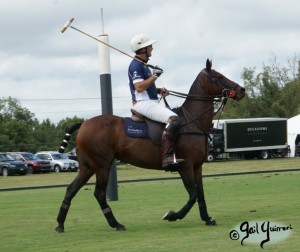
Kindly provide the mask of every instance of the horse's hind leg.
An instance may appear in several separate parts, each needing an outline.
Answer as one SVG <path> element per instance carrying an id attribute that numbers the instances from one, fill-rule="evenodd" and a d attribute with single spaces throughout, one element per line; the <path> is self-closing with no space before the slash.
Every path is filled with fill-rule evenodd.
<path id="1" fill-rule="evenodd" d="M 108 223 L 112 228 L 116 228 L 117 231 L 122 231 L 126 230 L 125 226 L 119 223 L 118 222 L 114 216 L 110 207 L 107 202 L 106 196 L 106 192 L 108 181 L 108 174 L 103 174 L 104 172 L 100 174 L 100 170 L 96 175 L 96 184 L 95 188 L 94 195 L 95 196 Z"/>
<path id="2" fill-rule="evenodd" d="M 71 204 L 71 202 L 74 197 L 81 187 L 85 185 L 89 179 L 94 173 L 94 172 L 89 169 L 80 169 L 79 173 L 75 179 L 73 181 L 67 188 L 65 196 L 59 211 L 57 218 L 58 225 L 55 229 L 58 233 L 64 232 L 64 223 L 66 219 L 67 214 Z"/>

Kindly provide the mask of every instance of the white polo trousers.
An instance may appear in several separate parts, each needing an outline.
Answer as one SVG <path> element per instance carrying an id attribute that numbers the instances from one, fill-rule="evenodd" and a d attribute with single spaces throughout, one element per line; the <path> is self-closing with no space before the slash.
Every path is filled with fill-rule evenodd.
<path id="1" fill-rule="evenodd" d="M 177 116 L 177 114 L 172 111 L 164 106 L 163 106 L 159 104 L 159 100 L 142 100 L 135 103 L 131 108 L 140 114 L 152 120 L 164 123 L 168 123 L 168 119 L 172 116 Z"/>

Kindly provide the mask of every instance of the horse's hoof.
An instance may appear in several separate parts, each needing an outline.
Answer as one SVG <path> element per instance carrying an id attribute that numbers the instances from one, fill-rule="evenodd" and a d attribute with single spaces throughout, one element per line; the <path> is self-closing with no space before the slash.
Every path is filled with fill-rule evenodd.
<path id="1" fill-rule="evenodd" d="M 169 211 L 163 216 L 162 220 L 175 221 L 177 220 L 176 215 L 177 214 L 173 211 Z"/>
<path id="2" fill-rule="evenodd" d="M 212 226 L 217 225 L 216 219 L 215 221 L 212 217 L 208 217 L 210 218 L 206 221 L 206 225 Z"/>
<path id="3" fill-rule="evenodd" d="M 126 231 L 126 229 L 124 225 L 119 224 L 116 228 L 116 231 Z"/>
<path id="4" fill-rule="evenodd" d="M 59 233 L 63 233 L 64 232 L 64 228 L 59 226 L 58 225 L 55 229 L 56 232 Z"/>

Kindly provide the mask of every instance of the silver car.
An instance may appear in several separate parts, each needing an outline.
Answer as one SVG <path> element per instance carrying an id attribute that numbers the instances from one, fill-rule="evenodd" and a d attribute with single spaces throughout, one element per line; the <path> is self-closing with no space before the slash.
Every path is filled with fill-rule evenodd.
<path id="1" fill-rule="evenodd" d="M 65 171 L 78 171 L 79 167 L 79 165 L 77 161 L 66 158 L 65 156 L 58 152 L 52 151 L 40 151 L 42 152 L 37 152 L 36 155 L 39 159 L 45 160 L 49 160 L 51 164 L 52 171 L 58 172 Z"/>

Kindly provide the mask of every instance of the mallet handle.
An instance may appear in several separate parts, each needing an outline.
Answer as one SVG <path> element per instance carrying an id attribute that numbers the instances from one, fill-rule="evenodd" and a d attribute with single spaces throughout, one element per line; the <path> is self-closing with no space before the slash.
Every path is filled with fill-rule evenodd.
<path id="1" fill-rule="evenodd" d="M 155 67 L 140 60 L 134 57 L 129 54 L 128 54 L 117 48 L 109 44 L 104 42 L 97 38 L 89 34 L 82 31 L 75 27 L 71 26 L 68 23 L 68 27 L 69 27 L 89 37 L 109 47 L 129 57 L 149 67 L 153 69 L 155 68 Z"/>

